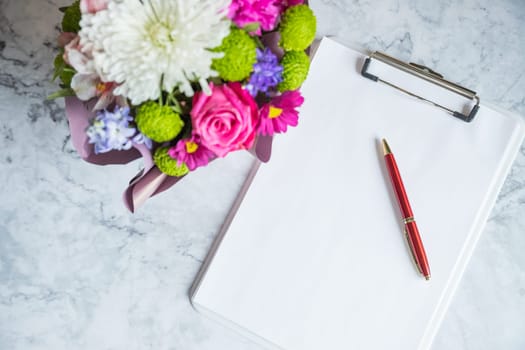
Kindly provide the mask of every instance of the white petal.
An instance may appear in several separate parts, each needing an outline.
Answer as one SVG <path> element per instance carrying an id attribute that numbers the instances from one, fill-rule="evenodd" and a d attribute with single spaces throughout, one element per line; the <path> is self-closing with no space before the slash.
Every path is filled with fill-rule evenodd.
<path id="1" fill-rule="evenodd" d="M 128 0 L 110 1 L 107 9 L 93 14 L 84 14 L 81 21 L 80 42 L 84 50 L 93 55 L 93 70 L 98 73 L 103 81 L 111 81 L 119 84 L 116 93 L 130 99 L 133 104 L 139 104 L 149 99 L 158 99 L 161 92 L 160 85 L 162 76 L 164 79 L 163 90 L 170 91 L 176 87 L 190 97 L 193 93 L 191 83 L 197 80 L 205 87 L 204 81 L 216 74 L 211 68 L 212 59 L 222 54 L 210 52 L 209 49 L 218 46 L 229 33 L 231 23 L 225 16 L 230 0 L 150 0 L 146 1 Z"/>
<path id="2" fill-rule="evenodd" d="M 65 54 L 67 59 L 66 60 L 78 73 L 83 74 L 90 74 L 94 73 L 93 64 L 84 54 L 77 50 L 71 49 L 73 50 L 66 50 Z"/>
<path id="3" fill-rule="evenodd" d="M 72 79 L 71 83 L 71 87 L 75 92 L 77 96 L 80 100 L 86 101 L 96 96 L 96 86 L 100 81 L 96 75 L 91 74 L 85 75 L 87 74 L 80 74 L 76 73 Z"/>

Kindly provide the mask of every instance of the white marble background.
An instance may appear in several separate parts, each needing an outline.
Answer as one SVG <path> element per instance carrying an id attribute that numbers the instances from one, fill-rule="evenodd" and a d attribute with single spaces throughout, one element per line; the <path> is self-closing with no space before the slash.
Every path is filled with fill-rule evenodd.
<path id="1" fill-rule="evenodd" d="M 141 166 L 137 163 L 119 167 L 98 167 L 81 162 L 71 146 L 62 103 L 46 101 L 45 97 L 57 88 L 50 82 L 59 18 L 58 5 L 66 5 L 68 0 L 0 0 L 0 350 L 106 350 L 127 349 L 184 350 L 203 349 L 254 350 L 259 348 L 197 314 L 190 306 L 187 296 L 188 289 L 245 176 L 251 160 L 246 154 L 237 154 L 198 171 L 167 193 L 153 199 L 135 215 L 128 214 L 119 198 L 126 183 Z M 426 64 L 478 92 L 485 100 L 525 116 L 525 0 L 391 1 L 312 0 L 312 5 L 318 16 L 319 35 L 334 35 L 340 42 L 385 51 L 400 58 Z M 522 148 L 435 341 L 434 349 L 525 349 L 525 152 Z"/>

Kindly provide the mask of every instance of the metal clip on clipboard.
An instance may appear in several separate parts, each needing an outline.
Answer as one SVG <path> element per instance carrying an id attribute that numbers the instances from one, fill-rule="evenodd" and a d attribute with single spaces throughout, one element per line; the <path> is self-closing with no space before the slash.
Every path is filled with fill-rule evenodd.
<path id="1" fill-rule="evenodd" d="M 424 66 L 413 63 L 406 63 L 380 52 L 375 51 L 366 59 L 361 71 L 362 76 L 377 82 L 381 82 L 413 97 L 431 104 L 441 109 L 466 122 L 471 122 L 474 118 L 479 109 L 480 99 L 474 91 L 465 88 L 457 84 L 444 79 L 442 75 Z M 418 95 L 390 82 L 383 80 L 377 76 L 367 72 L 372 59 L 376 59 L 386 64 L 422 79 L 460 95 L 472 101 L 476 103 L 467 115 L 453 110 L 435 102 Z"/>

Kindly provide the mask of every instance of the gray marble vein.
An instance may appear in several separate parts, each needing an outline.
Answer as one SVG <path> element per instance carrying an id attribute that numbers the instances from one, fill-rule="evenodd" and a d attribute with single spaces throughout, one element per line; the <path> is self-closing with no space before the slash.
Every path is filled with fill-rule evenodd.
<path id="1" fill-rule="evenodd" d="M 0 0 L 0 231 L 0 350 L 117 350 L 261 349 L 197 313 L 189 305 L 187 292 L 252 162 L 250 155 L 238 153 L 197 172 L 169 191 L 151 200 L 133 216 L 121 204 L 121 193 L 127 182 L 140 168 L 140 162 L 118 167 L 98 167 L 81 162 L 71 145 L 62 101 L 47 101 L 46 96 L 55 91 L 56 85 L 50 82 L 60 15 L 56 8 L 68 2 L 55 0 Z M 310 2 L 318 17 L 318 34 L 331 36 L 348 45 L 383 50 L 402 59 L 424 64 L 477 91 L 485 101 L 525 116 L 525 2 L 521 0 L 448 0 L 440 1 L 408 0 L 315 0 Z M 435 350 L 474 349 L 525 349 L 525 148 L 522 148 L 506 182 L 433 346 Z"/>

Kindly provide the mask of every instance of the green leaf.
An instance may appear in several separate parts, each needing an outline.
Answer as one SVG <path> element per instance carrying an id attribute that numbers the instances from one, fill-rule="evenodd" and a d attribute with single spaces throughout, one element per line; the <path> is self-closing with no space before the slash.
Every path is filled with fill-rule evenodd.
<path id="1" fill-rule="evenodd" d="M 80 5 L 80 1 L 77 0 L 70 6 L 65 10 L 64 15 L 62 22 L 62 30 L 65 32 L 72 32 L 77 33 L 80 29 L 80 24 L 79 24 L 81 17 Z"/>
<path id="2" fill-rule="evenodd" d="M 247 33 L 251 33 L 258 30 L 260 27 L 260 23 L 258 22 L 251 22 L 253 23 L 249 23 L 243 27 L 243 30 L 247 32 Z"/>
<path id="3" fill-rule="evenodd" d="M 53 82 L 62 74 L 64 66 L 59 66 L 61 67 L 55 67 L 54 73 L 52 77 L 52 79 L 51 81 Z"/>
<path id="4" fill-rule="evenodd" d="M 52 81 L 55 81 L 57 77 L 59 77 L 62 73 L 66 65 L 63 59 L 63 51 L 62 49 L 56 57 L 55 56 L 54 65 L 54 73 L 52 79 Z"/>
<path id="5" fill-rule="evenodd" d="M 66 88 L 58 91 L 52 94 L 47 97 L 48 100 L 51 100 L 63 97 L 74 96 L 75 96 L 75 94 L 74 90 L 70 88 Z"/>
<path id="6" fill-rule="evenodd" d="M 62 83 L 65 87 L 69 87 L 72 79 L 76 72 L 73 68 L 66 64 L 63 58 L 63 54 L 64 50 L 62 49 L 55 58 L 54 63 L 54 73 L 52 79 L 53 82 L 59 77 Z"/>

